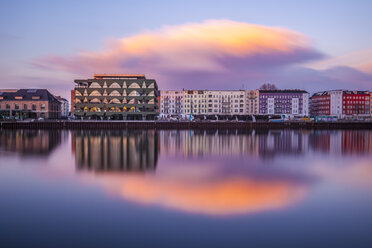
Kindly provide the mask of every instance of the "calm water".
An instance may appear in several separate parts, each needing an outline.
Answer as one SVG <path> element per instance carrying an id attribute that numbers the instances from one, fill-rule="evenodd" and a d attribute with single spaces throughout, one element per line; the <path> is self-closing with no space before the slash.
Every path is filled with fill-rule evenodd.
<path id="1" fill-rule="evenodd" d="M 231 131 L 91 131 L 35 131 L 29 130 L 7 131 L 1 130 L 0 135 L 0 247 L 372 247 L 372 131 L 300 131 L 296 130 L 253 132 Z"/>

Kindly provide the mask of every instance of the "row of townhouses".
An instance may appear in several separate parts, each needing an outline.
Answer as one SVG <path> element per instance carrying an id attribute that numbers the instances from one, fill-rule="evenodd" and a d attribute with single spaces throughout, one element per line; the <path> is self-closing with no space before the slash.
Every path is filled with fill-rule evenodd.
<path id="1" fill-rule="evenodd" d="M 208 116 L 212 115 L 219 116 L 233 115 L 231 116 L 256 115 L 284 115 L 290 117 L 319 116 L 332 116 L 341 119 L 368 118 L 372 116 L 372 92 L 368 91 L 355 91 L 335 90 L 319 92 L 314 94 L 310 97 L 308 92 L 301 90 L 178 90 L 160 90 L 160 117 L 175 117 L 188 118 L 191 116 Z"/>
<path id="2" fill-rule="evenodd" d="M 211 115 L 218 116 L 229 116 L 258 115 L 277 115 L 300 116 L 309 116 L 309 93 L 302 90 L 251 90 L 249 91 L 243 90 L 160 90 L 160 117 L 177 117 L 188 118 L 191 116 L 197 116 L 202 115 L 207 116 Z"/>

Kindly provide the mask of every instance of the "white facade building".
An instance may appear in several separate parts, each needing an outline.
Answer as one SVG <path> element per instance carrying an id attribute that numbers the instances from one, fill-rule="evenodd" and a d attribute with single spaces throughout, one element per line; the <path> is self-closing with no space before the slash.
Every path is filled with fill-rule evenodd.
<path id="1" fill-rule="evenodd" d="M 175 116 L 183 118 L 184 116 L 184 94 L 183 90 L 161 90 L 160 93 L 160 117 L 164 118 L 171 117 Z"/>
<path id="2" fill-rule="evenodd" d="M 55 96 L 57 99 L 61 104 L 61 117 L 68 117 L 69 115 L 69 103 L 67 99 L 66 101 L 66 99 L 59 96 Z"/>
<path id="3" fill-rule="evenodd" d="M 330 99 L 330 115 L 335 116 L 339 117 L 337 118 L 342 118 L 342 109 L 343 104 L 342 101 L 343 91 L 341 90 L 331 90 L 333 91 L 329 91 Z"/>

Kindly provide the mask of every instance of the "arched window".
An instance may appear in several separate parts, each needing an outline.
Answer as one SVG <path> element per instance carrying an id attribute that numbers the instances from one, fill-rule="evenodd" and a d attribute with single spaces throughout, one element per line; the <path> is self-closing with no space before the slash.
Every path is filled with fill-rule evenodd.
<path id="1" fill-rule="evenodd" d="M 103 88 L 96 82 L 92 82 L 89 88 Z"/>
<path id="2" fill-rule="evenodd" d="M 121 104 L 120 100 L 119 100 L 116 98 L 113 99 L 109 101 L 111 102 L 108 103 L 113 104 L 111 103 L 116 104 Z"/>
<path id="3" fill-rule="evenodd" d="M 93 98 L 95 99 L 90 100 L 90 103 L 101 103 L 101 101 L 97 98 Z"/>
<path id="4" fill-rule="evenodd" d="M 75 92 L 75 96 L 82 96 L 81 92 L 80 92 L 76 90 Z"/>
<path id="5" fill-rule="evenodd" d="M 154 91 L 152 91 L 147 95 L 150 96 L 154 96 Z"/>
<path id="6" fill-rule="evenodd" d="M 130 84 L 129 88 L 139 88 L 141 87 L 137 84 L 139 83 L 135 83 L 135 82 L 131 84 Z"/>
<path id="7" fill-rule="evenodd" d="M 81 103 L 81 100 L 79 99 L 75 99 L 75 103 Z"/>
<path id="8" fill-rule="evenodd" d="M 113 83 L 108 87 L 111 88 L 121 88 L 119 84 L 115 82 Z"/>
<path id="9" fill-rule="evenodd" d="M 140 93 L 138 91 L 134 90 L 130 92 L 129 96 L 140 96 Z"/>
<path id="10" fill-rule="evenodd" d="M 89 96 L 101 96 L 100 92 L 96 90 L 95 90 L 91 92 Z"/>
<path id="11" fill-rule="evenodd" d="M 152 99 L 148 101 L 148 104 L 154 104 L 154 99 Z"/>
<path id="12" fill-rule="evenodd" d="M 150 88 L 154 88 L 154 83 L 152 83 L 147 87 Z"/>
<path id="13" fill-rule="evenodd" d="M 127 103 L 130 104 L 135 104 L 135 99 L 134 98 L 132 99 Z"/>
<path id="14" fill-rule="evenodd" d="M 121 94 L 116 90 L 112 91 L 109 95 L 110 96 L 121 96 Z"/>

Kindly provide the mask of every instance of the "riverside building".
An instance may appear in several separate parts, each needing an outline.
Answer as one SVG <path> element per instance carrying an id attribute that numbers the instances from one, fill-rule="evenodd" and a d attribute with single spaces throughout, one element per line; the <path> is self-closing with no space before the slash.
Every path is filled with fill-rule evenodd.
<path id="1" fill-rule="evenodd" d="M 251 115 L 258 115 L 259 113 L 259 90 L 249 90 L 251 91 L 246 91 L 246 114 Z"/>
<path id="2" fill-rule="evenodd" d="M 184 94 L 183 90 L 161 90 L 160 93 L 160 117 L 185 117 L 184 114 Z"/>
<path id="3" fill-rule="evenodd" d="M 74 99 L 74 107 L 73 112 L 77 119 L 103 119 L 126 120 L 149 120 L 154 119 L 158 114 L 158 87 L 155 79 L 146 79 L 145 75 L 137 74 L 95 74 L 92 79 L 79 79 L 75 80 Z"/>
<path id="4" fill-rule="evenodd" d="M 371 98 L 370 92 L 366 91 L 353 91 L 335 90 L 330 91 L 326 91 L 315 93 L 312 97 L 312 115 L 317 116 L 334 116 L 345 119 L 366 118 L 371 115 Z"/>
<path id="5" fill-rule="evenodd" d="M 51 94 L 48 90 L 44 89 L 16 89 L 14 90 L 0 90 L 0 119 L 14 119 L 21 120 L 30 118 L 33 119 L 41 118 L 48 119 L 57 119 L 61 117 L 61 102 L 58 101 L 56 97 Z"/>
<path id="6" fill-rule="evenodd" d="M 300 116 L 309 116 L 309 93 L 303 90 L 259 90 L 259 115 L 277 115 Z"/>

